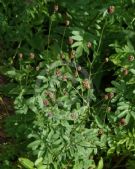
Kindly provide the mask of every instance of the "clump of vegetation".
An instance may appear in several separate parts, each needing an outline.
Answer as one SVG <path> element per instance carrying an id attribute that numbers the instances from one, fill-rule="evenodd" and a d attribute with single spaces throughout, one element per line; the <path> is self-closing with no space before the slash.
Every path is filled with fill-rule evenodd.
<path id="1" fill-rule="evenodd" d="M 134 144 L 135 136 L 135 128 L 134 124 L 135 118 L 135 46 L 134 44 L 135 32 L 134 8 L 135 4 L 135 0 L 121 1 L 111 1 L 101 0 L 100 3 L 92 0 L 77 0 L 74 2 L 70 0 L 30 0 L 20 1 L 2 0 L 0 3 L 0 54 L 1 58 L 0 63 L 0 86 L 2 109 L 6 113 L 6 117 L 0 119 L 0 124 L 4 129 L 0 135 L 3 140 L 0 144 L 0 169 L 6 169 L 10 168 L 31 169 L 97 169 L 124 168 L 131 169 L 135 167 L 135 148 Z M 4 97 L 10 98 L 14 103 L 3 102 Z M 11 105 L 14 109 L 7 109 Z M 6 82 L 2 79 L 5 78 Z"/>

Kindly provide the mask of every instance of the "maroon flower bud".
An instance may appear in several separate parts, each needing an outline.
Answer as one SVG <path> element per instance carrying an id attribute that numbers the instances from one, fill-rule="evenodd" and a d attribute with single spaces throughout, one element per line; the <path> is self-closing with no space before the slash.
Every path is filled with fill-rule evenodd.
<path id="1" fill-rule="evenodd" d="M 87 47 L 90 48 L 92 47 L 92 43 L 90 42 L 88 42 Z"/>
<path id="2" fill-rule="evenodd" d="M 107 10 L 109 14 L 111 14 L 115 12 L 115 6 L 109 6 L 108 10 Z"/>
<path id="3" fill-rule="evenodd" d="M 109 62 L 109 58 L 106 57 L 105 59 L 105 63 Z"/>
<path id="4" fill-rule="evenodd" d="M 60 77 L 61 76 L 61 72 L 58 68 L 56 71 L 57 78 L 58 77 Z"/>
<path id="5" fill-rule="evenodd" d="M 106 111 L 109 112 L 111 112 L 111 107 L 107 107 Z"/>
<path id="6" fill-rule="evenodd" d="M 134 56 L 130 55 L 129 57 L 128 55 L 128 59 L 129 61 L 133 61 L 134 60 Z"/>
<path id="7" fill-rule="evenodd" d="M 17 54 L 19 55 L 19 59 L 22 60 L 23 58 L 23 54 L 21 53 Z"/>
<path id="8" fill-rule="evenodd" d="M 78 75 L 78 71 L 75 71 L 74 75 L 76 76 L 74 77 L 78 77 L 79 73 Z"/>
<path id="9" fill-rule="evenodd" d="M 127 76 L 128 74 L 128 69 L 124 69 L 123 72 L 124 76 Z"/>
<path id="10" fill-rule="evenodd" d="M 71 50 L 69 54 L 69 58 L 72 59 L 76 58 L 75 57 L 76 52 L 73 50 Z"/>
<path id="11" fill-rule="evenodd" d="M 35 57 L 35 54 L 31 52 L 30 55 L 30 59 L 32 59 L 32 61 Z"/>
<path id="12" fill-rule="evenodd" d="M 62 77 L 63 81 L 67 81 L 67 76 L 65 75 Z"/>
<path id="13" fill-rule="evenodd" d="M 58 4 L 55 4 L 54 7 L 54 12 L 56 12 L 60 9 L 59 8 Z"/>
<path id="14" fill-rule="evenodd" d="M 74 41 L 71 36 L 70 38 L 69 36 L 68 40 L 68 44 L 71 45 L 72 45 Z"/>
<path id="15" fill-rule="evenodd" d="M 85 79 L 82 83 L 84 88 L 86 89 L 90 89 L 90 87 L 91 87 L 88 79 Z"/>
<path id="16" fill-rule="evenodd" d="M 50 105 L 49 104 L 49 102 L 46 98 L 46 100 L 43 100 L 43 104 L 46 106 Z"/>
<path id="17" fill-rule="evenodd" d="M 65 59 L 64 53 L 62 51 L 60 54 L 60 58 L 63 59 Z"/>
<path id="18" fill-rule="evenodd" d="M 126 123 L 126 122 L 125 118 L 121 118 L 120 121 L 120 125 L 125 125 Z"/>
<path id="19" fill-rule="evenodd" d="M 81 66 L 78 66 L 77 69 L 79 71 L 81 71 L 82 67 L 81 69 Z"/>
<path id="20" fill-rule="evenodd" d="M 38 65 L 36 68 L 36 71 L 39 71 L 40 67 Z"/>
<path id="21" fill-rule="evenodd" d="M 111 99 L 114 97 L 114 93 L 110 92 L 109 94 L 108 92 L 108 98 Z"/>
<path id="22" fill-rule="evenodd" d="M 66 20 L 65 23 L 66 26 L 69 26 L 70 25 L 70 21 L 68 20 Z"/>
<path id="23" fill-rule="evenodd" d="M 104 133 L 103 129 L 99 129 L 98 132 L 98 134 L 99 136 L 104 134 Z"/>
<path id="24" fill-rule="evenodd" d="M 108 95 L 104 95 L 104 100 L 108 100 Z"/>

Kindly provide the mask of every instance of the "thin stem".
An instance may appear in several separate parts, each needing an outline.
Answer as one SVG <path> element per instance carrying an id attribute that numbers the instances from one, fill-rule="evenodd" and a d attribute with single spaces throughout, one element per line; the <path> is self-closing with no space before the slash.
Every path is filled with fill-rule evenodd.
<path id="1" fill-rule="evenodd" d="M 100 49 L 103 36 L 104 31 L 106 24 L 106 19 L 102 29 L 101 34 L 99 41 L 98 47 L 97 50 L 94 55 L 95 55 L 91 64 L 91 68 L 93 64 L 96 59 L 97 55 L 98 55 L 99 49 Z"/>
<path id="2" fill-rule="evenodd" d="M 80 97 L 81 98 L 82 98 L 85 103 L 88 104 L 88 103 L 78 91 L 77 89 L 72 86 L 72 87 Z"/>
<path id="3" fill-rule="evenodd" d="M 17 48 L 13 57 L 14 60 L 16 56 L 19 48 L 21 47 L 21 43 L 23 42 L 20 41 Z"/>
<path id="4" fill-rule="evenodd" d="M 103 26 L 103 30 L 102 28 L 101 35 L 99 41 L 99 43 L 96 53 L 98 53 L 100 48 L 103 36 L 104 31 L 106 24 L 106 20 Z"/>
<path id="5" fill-rule="evenodd" d="M 64 30 L 61 43 L 61 48 L 60 48 L 62 52 L 63 47 L 63 43 L 66 31 L 67 27 L 65 27 Z"/>
<path id="6" fill-rule="evenodd" d="M 48 52 L 49 48 L 50 38 L 52 26 L 52 18 L 53 14 L 50 18 L 49 30 L 48 39 L 47 54 L 47 58 L 48 56 Z"/>

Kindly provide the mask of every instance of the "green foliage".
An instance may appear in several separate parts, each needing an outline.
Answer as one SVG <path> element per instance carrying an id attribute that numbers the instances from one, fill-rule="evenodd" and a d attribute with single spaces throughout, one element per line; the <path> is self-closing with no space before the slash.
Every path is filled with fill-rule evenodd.
<path id="1" fill-rule="evenodd" d="M 128 131 L 127 132 L 123 132 L 122 134 L 120 133 L 117 137 L 113 139 L 111 138 L 108 143 L 109 143 L 110 148 L 107 153 L 108 155 L 109 156 L 113 154 L 115 152 L 119 155 L 121 152 L 125 154 L 127 153 L 127 155 L 130 151 L 134 153 L 135 151 L 134 143 L 135 135 L 135 131 L 133 130 L 132 132 Z"/>
<path id="2" fill-rule="evenodd" d="M 56 169 L 60 168 L 65 169 L 87 169 L 91 168 L 95 169 L 112 168 L 113 160 L 110 162 L 109 158 L 116 155 L 125 157 L 129 154 L 129 158 L 134 156 L 135 116 L 135 47 L 134 43 L 135 33 L 135 16 L 134 12 L 135 0 L 112 1 L 100 0 L 99 2 L 90 0 L 78 0 L 74 1 L 68 0 L 27 0 L 23 1 L 13 0 L 1 0 L 0 3 L 0 69 L 0 74 L 6 76 L 8 80 L 7 84 L 0 83 L 0 94 L 10 96 L 14 101 L 14 107 L 15 111 L 14 115 L 8 117 L 5 124 L 5 129 L 9 137 L 18 145 L 19 153 L 16 153 L 17 159 L 13 167 L 17 166 L 21 169 L 25 168 L 28 169 Z M 4 157 L 0 156 L 0 164 L 3 168 L 12 166 L 12 160 L 5 152 Z M 127 163 L 127 168 L 133 168 L 135 160 L 131 158 Z M 13 156 L 17 150 L 10 147 L 9 155 Z"/>
<path id="3" fill-rule="evenodd" d="M 127 169 L 133 169 L 135 166 L 135 161 L 133 160 L 129 160 L 127 163 Z"/>
<path id="4" fill-rule="evenodd" d="M 22 111 L 20 107 L 23 105 L 23 98 L 20 103 L 20 99 L 14 103 L 18 106 L 17 113 L 24 114 L 29 110 L 29 112 L 32 111 L 35 115 L 33 123 L 33 128 L 28 136 L 29 138 L 33 138 L 33 142 L 32 142 L 27 146 L 32 149 L 35 155 L 37 155 L 38 159 L 43 158 L 43 163 L 47 168 L 53 166 L 58 169 L 61 166 L 77 168 L 81 168 L 82 166 L 86 169 L 91 166 L 93 162 L 89 158 L 91 154 L 95 154 L 97 151 L 97 146 L 101 146 L 99 143 L 99 139 L 97 135 L 98 130 L 93 128 L 94 129 L 87 129 L 85 126 L 86 121 L 90 113 L 89 110 L 89 102 L 93 99 L 93 95 L 92 90 L 89 94 L 89 98 L 87 94 L 88 91 L 82 85 L 84 79 L 78 78 L 74 79 L 71 69 L 67 74 L 67 65 L 64 64 L 61 68 L 57 68 L 55 63 L 49 67 L 48 76 L 40 74 L 36 77 L 38 78 L 37 83 L 35 94 L 25 102 L 27 107 L 26 111 Z M 83 96 L 80 95 L 81 91 L 85 95 Z M 38 85 L 43 86 L 38 89 Z M 39 79 L 42 84 L 39 84 Z"/>

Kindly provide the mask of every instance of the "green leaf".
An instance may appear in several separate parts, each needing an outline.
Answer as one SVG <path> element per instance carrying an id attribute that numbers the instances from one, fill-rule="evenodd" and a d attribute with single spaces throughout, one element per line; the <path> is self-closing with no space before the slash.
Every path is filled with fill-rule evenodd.
<path id="1" fill-rule="evenodd" d="M 80 163 L 79 160 L 77 161 L 76 161 L 74 166 L 73 169 L 82 169 L 83 168 L 83 164 L 80 160 Z"/>
<path id="2" fill-rule="evenodd" d="M 47 165 L 40 165 L 42 166 L 38 166 L 37 169 L 47 169 Z"/>
<path id="3" fill-rule="evenodd" d="M 80 40 L 78 43 L 78 41 L 74 43 L 73 43 L 71 47 L 74 48 L 80 46 L 82 46 L 82 42 Z"/>
<path id="4" fill-rule="evenodd" d="M 131 113 L 130 111 L 131 115 L 134 119 L 135 121 L 135 111 L 131 111 Z"/>
<path id="5" fill-rule="evenodd" d="M 43 159 L 41 156 L 40 158 L 38 158 L 35 162 L 35 166 L 37 166 L 42 163 Z"/>
<path id="6" fill-rule="evenodd" d="M 116 93 L 116 89 L 112 87 L 108 88 L 106 88 L 105 91 L 108 92 Z"/>
<path id="7" fill-rule="evenodd" d="M 115 151 L 116 148 L 114 147 L 112 147 L 108 150 L 107 155 L 108 156 L 112 155 Z"/>
<path id="8" fill-rule="evenodd" d="M 117 118 L 121 118 L 125 116 L 126 115 L 128 111 L 126 110 L 122 112 L 117 116 Z"/>
<path id="9" fill-rule="evenodd" d="M 126 141 L 126 139 L 121 139 L 117 144 L 117 146 L 120 145 L 124 144 Z"/>
<path id="10" fill-rule="evenodd" d="M 36 140 L 32 142 L 28 145 L 28 148 L 37 149 L 37 147 L 41 145 L 41 140 Z"/>
<path id="11" fill-rule="evenodd" d="M 72 34 L 75 35 L 79 35 L 81 33 L 78 31 L 72 31 Z"/>
<path id="12" fill-rule="evenodd" d="M 130 69 L 130 71 L 134 76 L 135 74 L 135 69 Z"/>
<path id="13" fill-rule="evenodd" d="M 103 128 L 103 124 L 100 118 L 98 118 L 100 117 L 96 115 L 95 117 L 95 121 L 97 124 L 99 128 Z"/>
<path id="14" fill-rule="evenodd" d="M 79 35 L 75 35 L 77 36 L 72 36 L 72 39 L 78 41 L 82 41 L 83 39 L 84 38 Z"/>
<path id="15" fill-rule="evenodd" d="M 30 160 L 26 158 L 19 158 L 19 161 L 22 166 L 26 168 L 24 169 L 34 169 L 34 163 Z"/>
<path id="16" fill-rule="evenodd" d="M 103 169 L 103 165 L 104 167 L 103 162 L 103 158 L 101 157 L 98 163 L 98 165 L 96 169 Z"/>
<path id="17" fill-rule="evenodd" d="M 78 58 L 79 57 L 82 55 L 83 51 L 83 46 L 79 46 L 76 50 L 76 54 Z"/>

